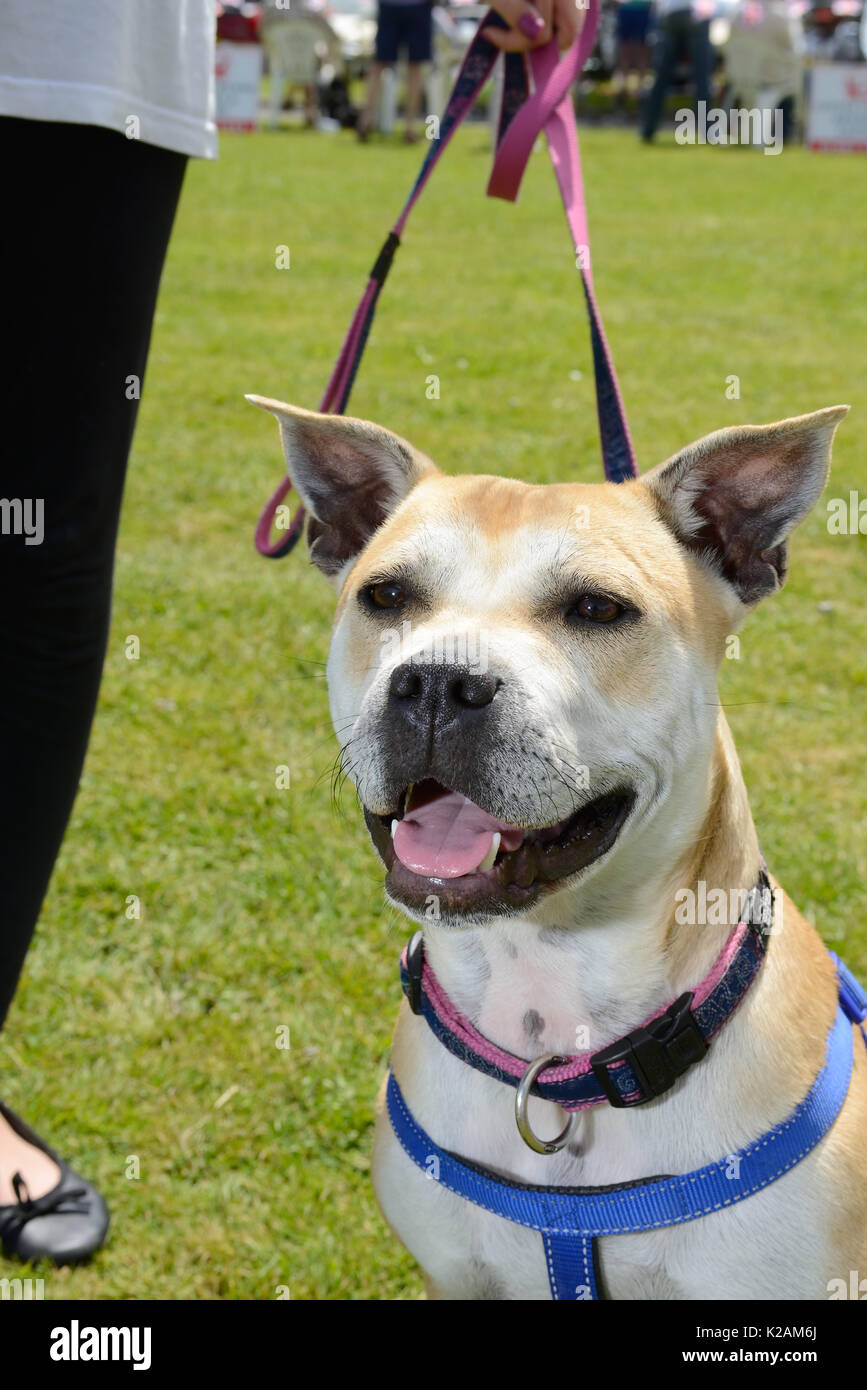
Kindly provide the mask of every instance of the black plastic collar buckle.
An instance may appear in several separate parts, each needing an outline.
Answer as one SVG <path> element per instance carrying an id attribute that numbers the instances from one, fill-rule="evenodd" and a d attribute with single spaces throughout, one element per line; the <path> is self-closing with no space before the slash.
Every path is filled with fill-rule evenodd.
<path id="1" fill-rule="evenodd" d="M 424 960 L 423 933 L 420 929 L 415 932 L 407 946 L 406 961 L 406 969 L 408 977 L 408 985 L 407 996 L 412 1012 L 417 1015 L 422 1015 L 422 975 Z"/>
<path id="2" fill-rule="evenodd" d="M 706 1054 L 708 1047 L 691 1011 L 693 992 L 685 992 L 665 1012 L 646 1027 L 640 1027 L 591 1057 L 592 1070 L 611 1105 L 617 1108 L 628 1108 L 658 1097 L 671 1088 L 677 1079 Z M 644 1094 L 640 1098 L 626 1100 L 616 1086 L 608 1070 L 609 1065 L 621 1061 L 629 1061 Z"/>

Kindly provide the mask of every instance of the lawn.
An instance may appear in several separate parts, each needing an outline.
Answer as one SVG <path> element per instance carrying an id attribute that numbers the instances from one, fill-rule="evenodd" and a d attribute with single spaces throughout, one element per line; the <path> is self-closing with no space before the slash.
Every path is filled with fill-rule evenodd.
<path id="1" fill-rule="evenodd" d="M 400 997 L 395 962 L 409 925 L 381 903 L 381 875 L 350 791 L 334 813 L 329 776 L 335 752 L 323 676 L 333 595 L 300 551 L 279 564 L 262 561 L 251 546 L 255 516 L 282 471 L 276 426 L 242 399 L 249 390 L 315 408 L 370 267 L 421 158 L 396 140 L 359 147 L 351 136 L 288 131 L 222 138 L 219 162 L 191 165 L 163 283 L 120 536 L 111 645 L 85 778 L 21 989 L 0 1043 L 4 1098 L 104 1189 L 114 1214 L 111 1242 L 86 1269 L 45 1272 L 47 1298 L 272 1299 L 288 1287 L 294 1299 L 418 1299 L 421 1277 L 380 1220 L 368 1178 L 373 1106 Z M 671 137 L 648 150 L 628 131 L 590 128 L 582 135 L 597 286 L 642 468 L 722 424 L 764 422 L 846 400 L 854 410 L 839 432 L 829 496 L 867 495 L 867 314 L 862 227 L 867 206 L 863 159 L 675 146 Z M 539 482 L 600 478 L 588 336 L 573 255 L 546 155 L 533 156 L 518 206 L 486 200 L 487 132 L 479 126 L 459 135 L 414 215 L 382 303 L 350 408 L 409 436 L 448 471 L 498 472 Z M 864 695 L 867 647 L 865 537 L 829 535 L 824 500 L 795 538 L 788 587 L 754 614 L 721 681 L 767 861 L 829 944 L 867 974 Z M 428 375 L 440 376 L 440 399 L 426 399 Z M 290 247 L 290 269 L 276 269 L 277 247 Z M 275 786 L 279 765 L 290 767 L 291 788 Z M 140 657 L 127 659 L 129 636 L 140 638 Z M 741 398 L 725 394 L 735 374 Z"/>

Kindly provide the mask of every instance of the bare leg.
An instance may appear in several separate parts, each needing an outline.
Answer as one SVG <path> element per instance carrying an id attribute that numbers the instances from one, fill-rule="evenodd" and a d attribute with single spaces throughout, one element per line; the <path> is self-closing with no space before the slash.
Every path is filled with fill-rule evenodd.
<path id="1" fill-rule="evenodd" d="M 631 40 L 622 42 L 620 52 L 620 59 L 623 75 L 623 95 L 625 99 L 632 85 L 631 79 L 639 68 L 639 53 L 641 45 Z"/>
<path id="2" fill-rule="evenodd" d="M 406 122 L 406 139 L 411 140 L 417 138 L 415 127 L 421 104 L 423 71 L 421 63 L 409 63 L 407 73 Z"/>
<path id="3" fill-rule="evenodd" d="M 360 138 L 365 139 L 373 127 L 380 100 L 382 80 L 382 75 L 385 65 L 375 61 L 371 68 L 368 80 L 366 105 L 359 119 L 357 129 Z"/>

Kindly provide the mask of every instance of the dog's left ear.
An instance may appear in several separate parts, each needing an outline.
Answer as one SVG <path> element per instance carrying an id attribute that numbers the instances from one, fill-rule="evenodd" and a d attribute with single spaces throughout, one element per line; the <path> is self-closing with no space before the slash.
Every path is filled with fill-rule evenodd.
<path id="1" fill-rule="evenodd" d="M 708 435 L 643 476 L 640 484 L 650 489 L 664 518 L 680 541 L 724 576 L 747 606 L 776 590 L 784 581 L 787 565 L 786 543 L 789 533 L 809 513 L 821 494 L 828 476 L 831 442 L 836 428 L 850 407 L 842 405 L 761 427 L 731 427 Z"/>
<path id="2" fill-rule="evenodd" d="M 308 514 L 307 539 L 311 561 L 338 587 L 347 565 L 364 549 L 376 528 L 381 524 L 426 473 L 437 472 L 432 462 L 402 438 L 372 423 L 345 416 L 313 412 L 255 395 L 246 395 L 247 401 L 273 414 L 278 420 L 289 475 Z"/>

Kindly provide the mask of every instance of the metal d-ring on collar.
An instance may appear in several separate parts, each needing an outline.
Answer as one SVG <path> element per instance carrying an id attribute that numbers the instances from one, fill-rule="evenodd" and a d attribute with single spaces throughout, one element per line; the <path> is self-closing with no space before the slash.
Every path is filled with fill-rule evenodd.
<path id="1" fill-rule="evenodd" d="M 538 1059 L 530 1064 L 517 1087 L 515 1101 L 515 1115 L 518 1130 L 525 1143 L 537 1153 L 548 1155 L 562 1150 L 568 1141 L 577 1116 L 574 1112 L 570 1114 L 566 1125 L 558 1137 L 548 1141 L 542 1140 L 536 1135 L 531 1126 L 528 1115 L 528 1105 L 531 1089 L 540 1072 L 551 1066 L 563 1065 L 569 1060 L 556 1054 L 551 1054 Z"/>

